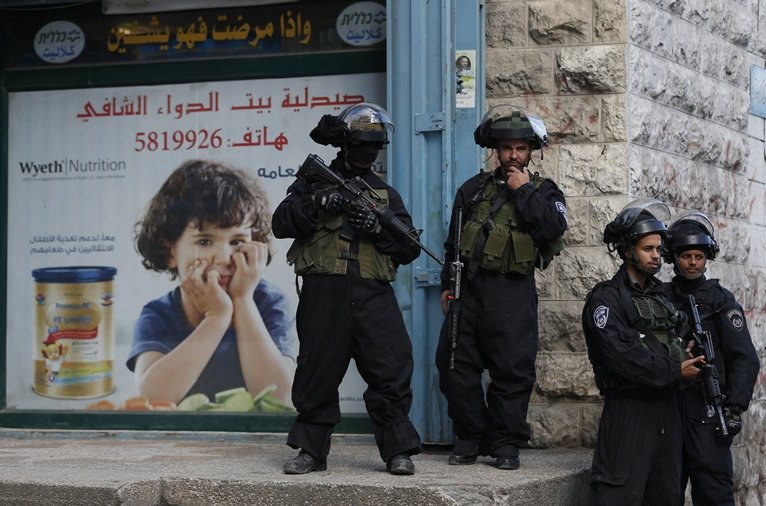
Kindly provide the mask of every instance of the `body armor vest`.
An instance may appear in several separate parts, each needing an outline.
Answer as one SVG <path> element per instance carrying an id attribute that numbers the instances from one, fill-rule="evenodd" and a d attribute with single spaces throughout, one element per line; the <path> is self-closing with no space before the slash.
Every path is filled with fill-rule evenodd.
<path id="1" fill-rule="evenodd" d="M 682 363 L 687 357 L 681 338 L 677 335 L 676 330 L 681 321 L 677 312 L 670 302 L 651 295 L 632 295 L 632 300 L 639 317 L 646 327 L 652 332 L 668 351 L 670 356 Z M 643 337 L 642 345 L 647 347 Z"/>
<path id="2" fill-rule="evenodd" d="M 379 252 L 371 239 L 361 234 L 357 235 L 359 247 L 358 253 L 350 251 L 351 242 L 340 235 L 347 217 L 343 214 L 336 214 L 320 209 L 318 216 L 318 229 L 309 238 L 299 238 L 294 241 L 286 255 L 288 264 L 294 266 L 294 270 L 297 275 L 326 274 L 346 275 L 349 260 L 359 261 L 360 276 L 365 279 L 374 279 L 386 281 L 394 281 L 396 273 L 396 266 L 390 257 Z M 388 192 L 384 189 L 375 189 L 376 193 L 382 198 L 380 205 L 388 206 Z"/>
<path id="3" fill-rule="evenodd" d="M 472 259 L 481 234 L 487 233 L 486 241 L 481 254 L 480 267 L 487 270 L 503 273 L 517 273 L 526 275 L 533 271 L 538 254 L 538 250 L 530 234 L 521 230 L 521 225 L 513 197 L 504 203 L 498 210 L 492 219 L 488 221 L 491 206 L 498 194 L 498 186 L 491 181 L 480 190 L 482 197 L 472 208 L 462 232 L 460 244 L 460 252 L 462 256 Z M 535 178 L 533 184 L 537 188 L 543 180 Z"/>

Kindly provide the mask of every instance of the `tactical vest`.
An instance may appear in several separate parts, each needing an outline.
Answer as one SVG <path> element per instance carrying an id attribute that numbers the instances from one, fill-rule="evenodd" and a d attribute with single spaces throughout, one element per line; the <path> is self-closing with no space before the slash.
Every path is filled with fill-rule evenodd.
<path id="1" fill-rule="evenodd" d="M 677 335 L 676 330 L 681 321 L 678 313 L 670 302 L 653 295 L 643 294 L 634 294 L 631 298 L 638 317 L 666 349 L 671 357 L 682 363 L 688 356 L 684 350 L 682 339 Z M 645 341 L 645 336 L 640 339 L 643 346 L 648 347 Z"/>
<path id="2" fill-rule="evenodd" d="M 295 240 L 286 254 L 288 264 L 294 266 L 294 270 L 297 275 L 328 274 L 346 275 L 349 260 L 359 261 L 360 277 L 367 279 L 374 279 L 386 281 L 394 281 L 396 273 L 396 266 L 390 257 L 381 253 L 376 249 L 372 240 L 362 235 L 358 235 L 358 254 L 350 251 L 351 242 L 340 236 L 346 218 L 344 214 L 331 213 L 320 209 L 318 215 L 318 227 L 312 236 Z M 380 205 L 388 206 L 388 192 L 384 189 L 375 189 L 376 193 L 382 198 Z"/>
<path id="3" fill-rule="evenodd" d="M 520 221 L 513 197 L 503 204 L 492 218 L 493 227 L 485 227 L 493 201 L 498 195 L 497 185 L 490 178 L 479 191 L 481 195 L 479 200 L 470 208 L 468 217 L 462 231 L 460 245 L 461 256 L 472 259 L 476 248 L 481 243 L 479 234 L 484 234 L 489 229 L 480 259 L 480 267 L 487 270 L 503 273 L 518 273 L 524 275 L 531 273 L 537 263 L 542 268 L 547 267 L 551 259 L 563 249 L 563 242 L 560 238 L 544 248 L 546 252 L 545 259 L 540 255 L 540 251 L 531 236 L 522 230 Z M 536 189 L 542 184 L 543 178 L 533 177 L 530 181 Z"/>

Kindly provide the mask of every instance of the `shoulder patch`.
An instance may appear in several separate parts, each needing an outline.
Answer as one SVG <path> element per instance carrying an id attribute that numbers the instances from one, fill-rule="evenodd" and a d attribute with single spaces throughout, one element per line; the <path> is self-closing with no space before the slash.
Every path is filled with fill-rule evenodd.
<path id="1" fill-rule="evenodd" d="M 559 213 L 563 215 L 564 219 L 566 220 L 568 219 L 566 207 L 564 203 L 560 201 L 556 201 L 555 204 L 556 208 Z"/>
<path id="2" fill-rule="evenodd" d="M 745 319 L 743 313 L 738 309 L 731 309 L 726 313 L 726 317 L 734 328 L 738 331 L 741 331 L 744 327 L 745 323 Z"/>
<path id="3" fill-rule="evenodd" d="M 593 315 L 594 323 L 598 328 L 603 329 L 607 323 L 609 312 L 609 308 L 605 306 L 600 306 L 594 311 Z"/>

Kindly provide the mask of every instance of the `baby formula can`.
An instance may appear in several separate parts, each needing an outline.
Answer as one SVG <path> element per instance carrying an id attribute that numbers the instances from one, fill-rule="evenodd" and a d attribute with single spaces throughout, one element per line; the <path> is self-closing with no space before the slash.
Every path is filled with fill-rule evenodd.
<path id="1" fill-rule="evenodd" d="M 66 399 L 86 399 L 104 396 L 113 392 L 114 328 L 112 315 L 113 293 L 113 280 L 117 271 L 115 267 L 87 266 L 37 268 L 31 272 L 35 283 L 35 337 L 33 391 L 42 396 Z"/>

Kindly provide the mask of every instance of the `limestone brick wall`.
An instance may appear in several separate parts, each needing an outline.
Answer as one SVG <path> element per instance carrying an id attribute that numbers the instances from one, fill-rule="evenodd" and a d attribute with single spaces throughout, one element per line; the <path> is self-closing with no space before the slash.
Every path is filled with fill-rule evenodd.
<path id="1" fill-rule="evenodd" d="M 693 208 L 707 213 L 716 225 L 721 254 L 708 271 L 734 292 L 747 312 L 749 326 L 762 363 L 766 364 L 766 163 L 764 153 L 764 120 L 750 114 L 750 66 L 766 64 L 766 0 L 487 0 L 486 104 L 513 103 L 539 114 L 546 121 L 552 145 L 532 163 L 535 170 L 555 179 L 567 196 L 570 228 L 565 237 L 567 248 L 548 270 L 537 275 L 540 300 L 540 351 L 537 364 L 538 379 L 529 413 L 534 447 L 593 446 L 601 404 L 586 354 L 580 321 L 584 297 L 595 282 L 612 276 L 619 263 L 601 244 L 602 229 L 628 200 L 649 195 L 667 201 L 675 213 Z M 766 504 L 766 374 L 762 371 L 751 406 L 745 417 L 745 430 L 734 442 L 735 475 L 739 504 Z M 661 275 L 668 280 L 668 267 Z"/>

